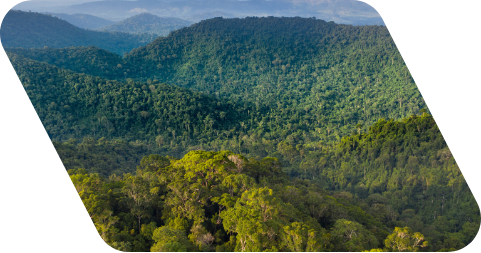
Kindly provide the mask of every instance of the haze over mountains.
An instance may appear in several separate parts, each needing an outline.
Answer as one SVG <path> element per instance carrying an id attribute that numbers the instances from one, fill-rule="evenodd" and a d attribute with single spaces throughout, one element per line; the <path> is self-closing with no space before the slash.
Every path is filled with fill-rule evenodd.
<path id="1" fill-rule="evenodd" d="M 154 34 L 162 36 L 167 36 L 171 31 L 179 29 L 188 26 L 193 23 L 189 21 L 171 17 L 160 17 L 147 13 L 143 13 L 124 20 L 110 25 L 100 27 L 96 30 L 103 31 L 114 31 L 132 33 L 145 33 Z"/>
<path id="2" fill-rule="evenodd" d="M 153 37 L 163 36 L 167 36 L 170 32 L 193 24 L 194 22 L 173 17 L 161 17 L 148 13 L 142 13 L 128 18 L 118 22 L 113 21 L 86 14 L 76 14 L 54 13 L 45 12 L 44 14 L 62 19 L 75 26 L 80 28 L 101 31 L 105 31 L 122 32 L 134 34 L 141 34 L 146 33 L 156 35 Z M 215 15 L 222 16 L 222 13 L 217 12 L 208 15 Z M 193 16 L 194 19 L 201 19 L 205 16 Z"/>
<path id="3" fill-rule="evenodd" d="M 86 14 L 78 14 L 80 13 L 75 14 L 55 13 L 51 13 L 47 12 L 44 14 L 49 14 L 55 17 L 57 17 L 70 23 L 71 24 L 80 28 L 89 29 L 95 29 L 113 24 L 115 22 L 105 19 L 90 15 Z"/>
<path id="4" fill-rule="evenodd" d="M 88 14 L 114 21 L 119 21 L 141 13 L 147 12 L 159 16 L 171 16 L 197 22 L 203 19 L 218 17 L 219 13 L 223 13 L 222 17 L 271 16 L 289 16 L 314 17 L 328 21 L 333 21 L 337 23 L 360 25 L 380 25 L 384 23 L 378 13 L 371 7 L 365 3 L 353 0 L 278 0 L 274 1 L 264 0 L 247 0 L 243 1 L 239 0 L 209 0 L 205 1 L 191 0 L 182 0 L 178 1 L 164 0 L 148 0 L 126 1 L 99 1 L 76 4 L 67 6 L 69 2 L 61 1 L 55 7 L 50 3 L 48 7 L 38 4 L 41 2 L 24 2 L 13 8 L 26 11 L 46 11 L 59 13 L 74 14 L 79 13 Z"/>
<path id="5" fill-rule="evenodd" d="M 131 34 L 119 32 L 102 32 L 82 29 L 71 24 L 64 20 L 44 14 L 18 11 L 9 11 L 4 19 L 0 30 L 2 46 L 8 48 L 22 47 L 23 48 L 42 48 L 47 47 L 60 48 L 76 46 L 95 46 L 120 55 L 151 42 L 156 36 L 145 34 Z"/>

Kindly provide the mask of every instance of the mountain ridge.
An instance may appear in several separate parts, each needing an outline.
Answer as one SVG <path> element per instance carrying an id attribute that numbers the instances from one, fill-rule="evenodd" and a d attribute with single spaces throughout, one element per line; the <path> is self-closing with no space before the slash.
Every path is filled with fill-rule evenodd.
<path id="1" fill-rule="evenodd" d="M 112 31 L 132 33 L 134 34 L 139 33 L 144 33 L 155 34 L 161 36 L 167 36 L 171 31 L 186 27 L 192 24 L 192 22 L 178 18 L 172 17 L 159 17 L 155 15 L 148 13 L 142 13 L 137 15 L 136 15 L 119 22 L 97 28 L 97 30 L 102 31 Z"/>

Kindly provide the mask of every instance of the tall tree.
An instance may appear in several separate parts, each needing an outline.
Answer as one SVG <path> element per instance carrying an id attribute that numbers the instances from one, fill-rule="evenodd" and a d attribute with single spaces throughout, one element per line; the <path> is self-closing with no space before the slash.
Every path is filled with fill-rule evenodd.
<path id="1" fill-rule="evenodd" d="M 418 251 L 420 248 L 429 246 L 427 242 L 422 234 L 418 232 L 413 232 L 409 227 L 399 228 L 401 227 L 396 227 L 393 233 L 386 238 L 385 243 L 386 248 L 395 251 Z"/>
<path id="2" fill-rule="evenodd" d="M 154 197 L 154 194 L 152 194 L 149 182 L 141 176 L 135 176 L 127 174 L 124 180 L 125 184 L 121 191 L 127 196 L 126 203 L 130 208 L 132 214 L 137 217 L 138 221 L 138 229 L 139 233 L 141 229 L 141 218 L 149 217 L 150 215 L 149 209 L 152 207 L 152 201 Z"/>

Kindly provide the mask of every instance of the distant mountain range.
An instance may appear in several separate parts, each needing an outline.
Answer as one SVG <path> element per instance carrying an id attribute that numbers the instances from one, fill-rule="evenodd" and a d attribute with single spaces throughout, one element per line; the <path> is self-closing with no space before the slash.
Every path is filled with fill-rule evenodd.
<path id="1" fill-rule="evenodd" d="M 374 8 L 362 2 L 354 0 L 236 0 L 181 0 L 177 1 L 167 0 L 143 0 L 133 1 L 121 0 L 119 1 L 98 1 L 78 4 L 67 6 L 63 2 L 55 6 L 44 7 L 37 2 L 29 4 L 28 2 L 17 5 L 14 9 L 38 11 L 45 11 L 71 14 L 82 13 L 97 16 L 106 19 L 116 21 L 120 21 L 138 14 L 146 12 L 159 16 L 164 16 L 175 17 L 197 22 L 201 20 L 219 17 L 219 12 L 223 18 L 254 16 L 285 16 L 314 17 L 328 21 L 333 21 L 337 23 L 359 25 L 382 25 L 384 24 L 380 16 Z"/>
<path id="2" fill-rule="evenodd" d="M 91 15 L 85 14 L 78 14 L 80 13 L 75 14 L 55 13 L 51 13 L 47 12 L 43 14 L 49 14 L 55 17 L 57 17 L 70 23 L 71 24 L 80 28 L 89 29 L 95 29 L 115 23 L 116 22 L 112 21 Z"/>
<path id="3" fill-rule="evenodd" d="M 143 33 L 154 34 L 162 36 L 167 36 L 171 31 L 175 30 L 191 25 L 193 22 L 177 18 L 169 17 L 159 17 L 152 14 L 146 13 L 141 14 L 137 15 L 116 23 L 98 28 L 99 31 L 114 31 L 132 33 Z"/>
<path id="4" fill-rule="evenodd" d="M 33 12 L 9 11 L 4 19 L 0 30 L 1 40 L 3 47 L 10 48 L 22 47 L 23 48 L 42 48 L 46 47 L 59 48 L 78 46 L 95 46 L 121 55 L 134 49 L 147 44 L 157 37 L 147 34 L 131 34 L 119 32 L 104 32 L 87 30 L 79 28 L 71 24 L 64 20 L 48 15 Z"/>

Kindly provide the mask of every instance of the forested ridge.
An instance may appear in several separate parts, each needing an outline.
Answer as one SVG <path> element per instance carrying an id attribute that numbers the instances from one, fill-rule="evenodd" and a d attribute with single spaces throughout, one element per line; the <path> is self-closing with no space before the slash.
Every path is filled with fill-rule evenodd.
<path id="1" fill-rule="evenodd" d="M 10 48 L 7 53 L 21 81 L 102 238 L 114 248 L 126 251 L 450 251 L 462 248 L 473 240 L 479 228 L 480 218 L 479 208 L 435 122 L 425 104 L 386 28 L 379 26 L 350 26 L 303 18 L 253 18 L 240 19 L 211 19 L 176 31 L 122 57 L 98 47 L 39 48 L 35 49 Z"/>
<path id="2" fill-rule="evenodd" d="M 53 140 L 63 140 L 85 136 L 93 136 L 102 135 L 109 138 L 121 137 L 127 140 L 147 140 L 151 136 L 160 146 L 173 144 L 166 142 L 176 140 L 176 134 L 186 140 L 193 138 L 199 139 L 212 137 L 215 133 L 205 130 L 212 127 L 215 121 L 224 122 L 217 131 L 221 131 L 223 127 L 227 128 L 248 115 L 233 103 L 178 87 L 162 84 L 155 80 L 147 83 L 138 82 L 130 79 L 126 82 L 121 82 L 77 73 L 44 63 L 30 60 L 9 52 L 9 57 L 48 133 Z M 165 143 L 158 141 L 164 138 L 161 134 L 156 137 L 156 133 L 168 133 L 170 138 L 165 137 Z M 178 128 L 184 130 L 175 132 Z"/>

